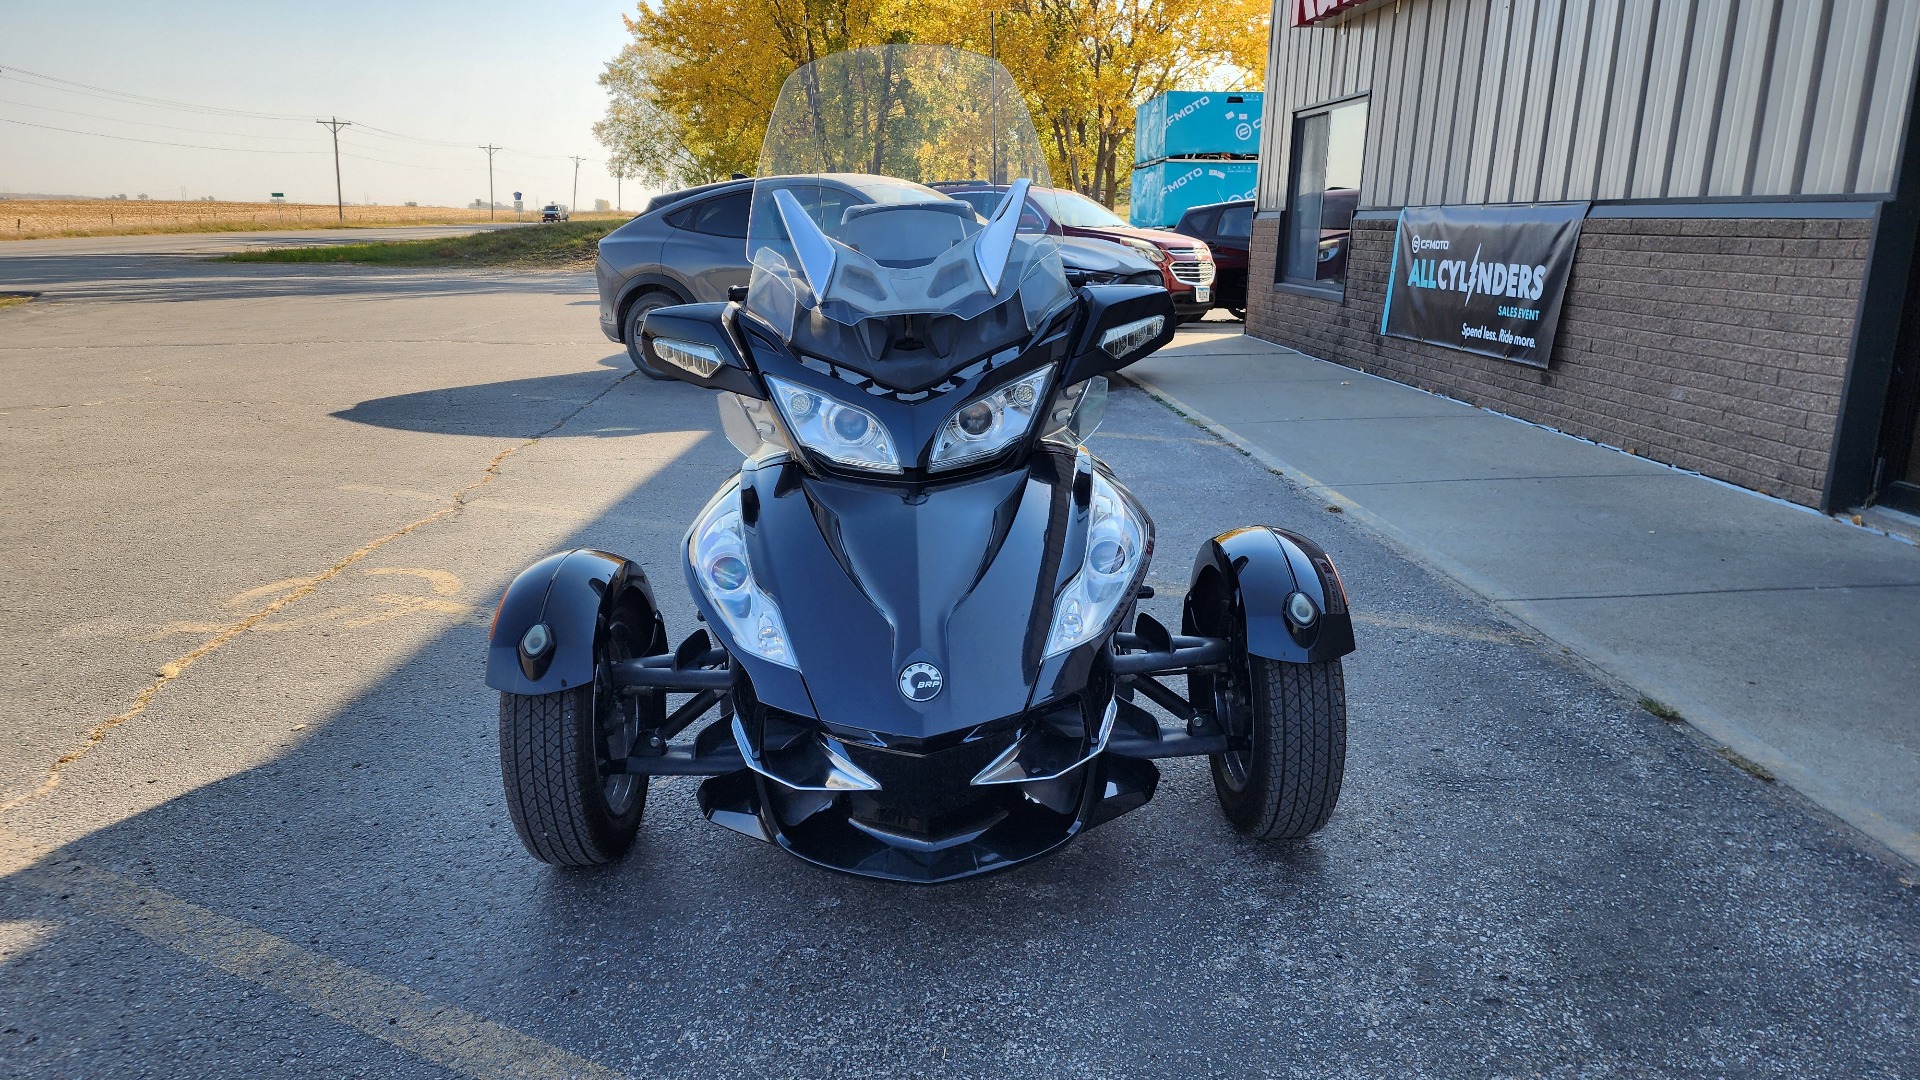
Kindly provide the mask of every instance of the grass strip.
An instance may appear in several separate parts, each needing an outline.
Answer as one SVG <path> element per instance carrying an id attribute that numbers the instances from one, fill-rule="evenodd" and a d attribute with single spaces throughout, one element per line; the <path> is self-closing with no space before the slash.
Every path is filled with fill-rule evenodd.
<path id="1" fill-rule="evenodd" d="M 624 221 L 598 221 L 535 225 L 489 231 L 454 237 L 352 244 L 320 244 L 240 252 L 219 257 L 216 261 L 255 263 L 337 263 L 405 267 L 566 267 L 588 265 L 594 260 L 598 241 Z"/>

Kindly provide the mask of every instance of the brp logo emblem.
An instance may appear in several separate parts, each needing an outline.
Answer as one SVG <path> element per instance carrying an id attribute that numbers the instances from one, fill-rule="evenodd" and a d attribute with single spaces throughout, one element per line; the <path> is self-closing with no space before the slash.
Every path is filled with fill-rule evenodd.
<path id="1" fill-rule="evenodd" d="M 902 669 L 898 683 L 900 691 L 909 701 L 926 702 L 938 695 L 944 684 L 944 678 L 940 670 L 931 663 L 916 662 Z"/>

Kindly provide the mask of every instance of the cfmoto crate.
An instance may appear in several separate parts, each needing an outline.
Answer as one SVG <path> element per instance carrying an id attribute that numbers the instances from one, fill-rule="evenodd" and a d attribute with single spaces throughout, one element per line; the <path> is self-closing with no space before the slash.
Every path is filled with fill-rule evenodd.
<path id="1" fill-rule="evenodd" d="M 1139 106 L 1136 115 L 1135 164 L 1146 164 L 1169 158 L 1216 156 L 1252 157 L 1258 155 L 1264 94 L 1260 92 L 1179 91 L 1160 94 Z"/>
<path id="2" fill-rule="evenodd" d="M 1137 167 L 1133 171 L 1129 214 L 1131 224 L 1142 227 L 1166 227 L 1177 223 L 1186 210 L 1194 206 L 1233 200 L 1253 198 L 1257 183 L 1258 161 L 1186 160 L 1174 159 Z"/>

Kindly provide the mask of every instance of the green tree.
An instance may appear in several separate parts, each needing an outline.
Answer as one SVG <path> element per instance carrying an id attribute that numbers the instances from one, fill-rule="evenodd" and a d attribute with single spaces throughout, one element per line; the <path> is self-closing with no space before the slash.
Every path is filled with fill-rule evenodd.
<path id="1" fill-rule="evenodd" d="M 654 82 L 657 74 L 671 65 L 666 56 L 651 45 L 636 39 L 627 43 L 598 78 L 610 97 L 606 116 L 592 127 L 595 138 L 609 150 L 608 171 L 614 175 L 646 181 L 669 188 L 704 183 L 718 178 L 712 165 L 701 160 L 691 148 L 694 134 L 686 129 L 683 117 L 659 103 Z"/>
<path id="2" fill-rule="evenodd" d="M 1264 79 L 1270 8 L 1259 0 L 996 0 L 984 7 L 968 0 L 651 0 L 625 21 L 632 39 L 600 79 L 610 94 L 609 112 L 595 132 L 627 174 L 667 183 L 692 183 L 756 170 L 761 139 L 783 80 L 796 68 L 833 52 L 875 44 L 915 42 L 950 44 L 996 55 L 1011 73 L 1046 141 L 1054 181 L 1112 205 L 1130 177 L 1135 107 L 1156 94 L 1177 88 L 1256 89 Z"/>

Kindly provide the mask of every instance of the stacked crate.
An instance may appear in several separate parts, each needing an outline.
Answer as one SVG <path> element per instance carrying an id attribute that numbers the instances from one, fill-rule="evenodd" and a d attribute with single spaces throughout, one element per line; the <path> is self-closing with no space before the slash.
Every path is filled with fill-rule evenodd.
<path id="1" fill-rule="evenodd" d="M 1263 92 L 1178 91 L 1160 94 L 1137 109 L 1135 139 L 1136 163 L 1132 176 L 1130 223 L 1140 227 L 1166 227 L 1176 223 L 1187 209 L 1199 205 L 1253 197 L 1257 181 L 1257 162 L 1264 96 Z"/>

